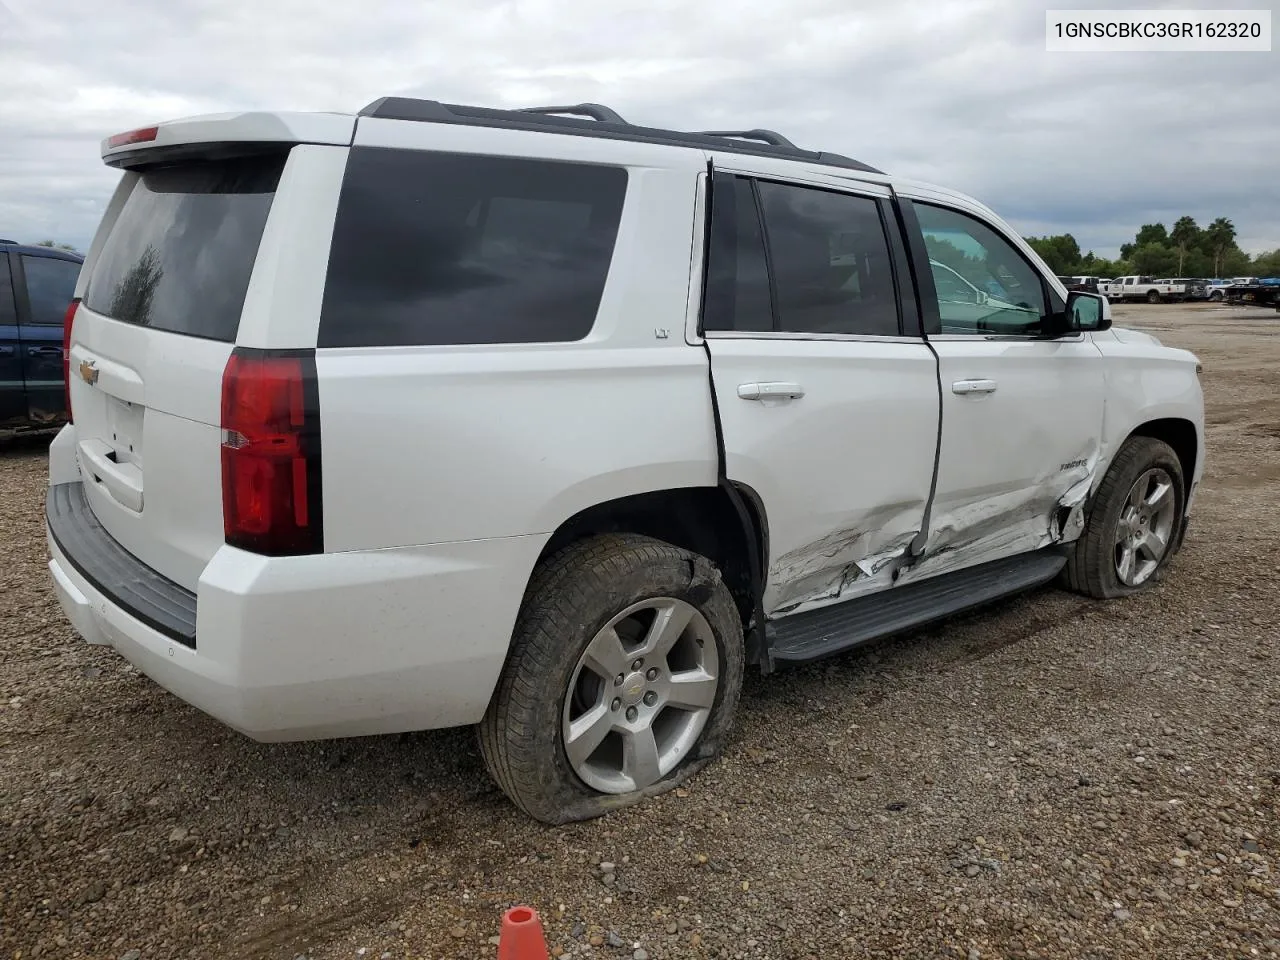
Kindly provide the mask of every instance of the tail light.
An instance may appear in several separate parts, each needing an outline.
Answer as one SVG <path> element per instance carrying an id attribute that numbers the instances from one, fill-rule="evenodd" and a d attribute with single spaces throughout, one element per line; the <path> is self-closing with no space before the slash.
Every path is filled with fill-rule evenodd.
<path id="1" fill-rule="evenodd" d="M 74 318 L 80 302 L 80 299 L 73 299 L 64 313 L 63 328 L 62 357 L 62 369 L 64 385 L 64 403 L 68 423 L 73 421 L 70 384 L 70 356 Z"/>
<path id="2" fill-rule="evenodd" d="M 318 395 L 313 351 L 272 351 L 235 348 L 223 373 L 221 418 L 222 442 L 221 452 L 224 529 L 226 543 L 256 553 L 279 556 L 323 552 L 321 501 L 321 468 Z"/>

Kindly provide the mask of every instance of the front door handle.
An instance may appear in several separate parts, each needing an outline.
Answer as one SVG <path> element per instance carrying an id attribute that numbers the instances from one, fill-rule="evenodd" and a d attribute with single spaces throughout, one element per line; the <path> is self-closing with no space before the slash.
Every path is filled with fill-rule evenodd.
<path id="1" fill-rule="evenodd" d="M 996 381 L 988 379 L 971 379 L 969 380 L 961 380 L 953 382 L 952 387 L 953 393 L 960 395 L 985 394 L 995 393 L 997 386 Z"/>
<path id="2" fill-rule="evenodd" d="M 761 401 L 775 399 L 799 399 L 805 395 L 805 390 L 800 384 L 792 382 L 760 382 L 739 384 L 737 391 L 738 395 L 741 399 Z"/>
<path id="3" fill-rule="evenodd" d="M 38 346 L 28 348 L 28 356 L 37 357 L 61 357 L 62 353 L 62 348 L 58 347 L 51 347 Z"/>
<path id="4" fill-rule="evenodd" d="M 15 355 L 15 347 L 8 345 L 2 345 L 0 348 L 0 357 L 10 357 Z"/>

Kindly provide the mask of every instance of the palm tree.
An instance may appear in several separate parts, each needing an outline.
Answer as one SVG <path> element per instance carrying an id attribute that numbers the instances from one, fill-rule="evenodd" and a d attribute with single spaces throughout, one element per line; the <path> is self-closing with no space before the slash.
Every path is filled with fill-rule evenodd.
<path id="1" fill-rule="evenodd" d="M 1224 254 L 1235 245 L 1236 230 L 1231 221 L 1224 217 L 1218 217 L 1204 230 L 1204 238 L 1212 251 L 1214 258 L 1214 277 L 1217 278 Z"/>
<path id="2" fill-rule="evenodd" d="M 1200 229 L 1193 218 L 1189 216 L 1183 216 L 1175 224 L 1170 234 L 1170 238 L 1178 252 L 1178 262 L 1177 275 L 1182 277 L 1185 258 L 1188 249 L 1197 245 L 1200 238 Z"/>

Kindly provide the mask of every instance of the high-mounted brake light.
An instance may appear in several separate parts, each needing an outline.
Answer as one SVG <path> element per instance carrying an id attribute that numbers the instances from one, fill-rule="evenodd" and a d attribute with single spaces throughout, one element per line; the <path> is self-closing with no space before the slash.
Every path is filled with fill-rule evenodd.
<path id="1" fill-rule="evenodd" d="M 155 141 L 158 134 L 158 126 L 151 126 L 125 132 L 111 136 L 107 141 L 108 148 L 112 149 L 130 144 Z"/>
<path id="2" fill-rule="evenodd" d="M 319 417 L 314 353 L 310 351 L 267 351 L 236 348 L 227 362 L 222 381 L 222 485 L 225 540 L 228 544 L 256 553 L 279 556 L 321 552 L 323 548 L 321 504 L 321 471 Z"/>
<path id="3" fill-rule="evenodd" d="M 62 357 L 62 369 L 64 385 L 64 400 L 67 422 L 73 422 L 70 382 L 70 357 L 74 319 L 80 301 L 78 298 L 72 300 L 64 313 L 63 328 Z"/>

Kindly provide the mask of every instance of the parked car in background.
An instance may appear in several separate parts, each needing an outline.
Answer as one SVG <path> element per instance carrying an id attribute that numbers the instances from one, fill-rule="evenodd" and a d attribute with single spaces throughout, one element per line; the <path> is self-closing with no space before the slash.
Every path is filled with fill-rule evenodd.
<path id="1" fill-rule="evenodd" d="M 1179 301 L 1191 298 L 1196 285 L 1184 283 L 1176 283 L 1170 280 L 1160 280 L 1147 276 L 1131 275 L 1118 278 L 1107 284 L 1098 291 L 1112 300 L 1145 300 L 1151 303 L 1157 303 L 1163 301 Z"/>
<path id="2" fill-rule="evenodd" d="M 71 301 L 83 258 L 79 254 L 49 247 L 21 245 L 11 241 L 0 241 L 0 436 L 55 427 L 65 422 L 65 369 L 63 359 L 63 320 Z"/>
<path id="3" fill-rule="evenodd" d="M 1248 282 L 1234 282 L 1224 289 L 1226 301 L 1230 303 L 1254 306 L 1275 306 L 1280 310 L 1280 279 L 1266 279 L 1248 278 Z"/>
<path id="4" fill-rule="evenodd" d="M 1177 285 L 1182 285 L 1186 291 L 1183 299 L 1190 300 L 1204 300 L 1208 298 L 1208 281 L 1201 278 L 1175 278 L 1168 282 Z"/>
<path id="5" fill-rule="evenodd" d="M 1092 276 L 1060 276 L 1057 278 L 1069 290 L 1080 290 L 1095 293 L 1099 292 L 1099 286 L 1103 281 L 1096 277 Z"/>

